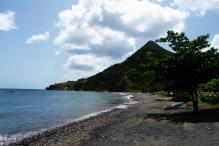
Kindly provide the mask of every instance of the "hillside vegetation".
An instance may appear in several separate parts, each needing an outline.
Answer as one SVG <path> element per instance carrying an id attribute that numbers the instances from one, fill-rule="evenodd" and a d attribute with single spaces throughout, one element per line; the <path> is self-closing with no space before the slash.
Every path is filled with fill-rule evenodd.
<path id="1" fill-rule="evenodd" d="M 51 85 L 45 89 L 49 90 L 73 90 L 96 91 L 148 91 L 155 90 L 159 88 L 159 84 L 155 84 L 153 80 L 154 80 L 154 72 L 152 64 L 162 58 L 171 53 L 164 49 L 157 44 L 153 41 L 149 41 L 149 42 L 145 44 L 142 48 L 138 49 L 134 54 L 127 58 L 124 62 L 114 65 L 95 75 L 85 79 L 80 79 L 76 81 L 68 81 L 68 82 Z"/>

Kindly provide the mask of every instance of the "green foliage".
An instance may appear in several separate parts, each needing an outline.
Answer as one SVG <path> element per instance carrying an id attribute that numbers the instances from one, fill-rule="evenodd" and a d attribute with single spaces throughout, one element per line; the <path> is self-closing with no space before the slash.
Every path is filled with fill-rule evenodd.
<path id="1" fill-rule="evenodd" d="M 206 92 L 201 94 L 197 97 L 203 102 L 206 102 L 212 104 L 219 104 L 219 92 L 214 93 L 216 92 Z"/>
<path id="2" fill-rule="evenodd" d="M 214 79 L 204 84 L 201 84 L 200 86 L 204 91 L 209 92 L 219 92 L 219 77 L 218 79 Z"/>
<path id="3" fill-rule="evenodd" d="M 97 74 L 86 79 L 81 79 L 75 82 L 69 82 L 53 85 L 52 85 L 46 89 L 57 90 L 57 89 L 68 90 L 83 90 L 88 91 L 86 90 L 93 91 L 141 91 L 143 90 L 147 92 L 150 91 L 154 91 L 158 90 L 159 86 L 154 82 L 154 76 L 155 72 L 151 66 L 161 58 L 171 53 L 164 49 L 152 41 L 150 41 L 123 62 L 119 64 L 116 64 Z"/>
<path id="4" fill-rule="evenodd" d="M 199 85 L 215 78 L 219 78 L 219 55 L 216 49 L 211 48 L 204 52 L 203 49 L 210 47 L 208 41 L 209 35 L 202 35 L 193 40 L 189 40 L 185 33 L 178 33 L 168 30 L 167 37 L 159 39 L 158 42 L 167 42 L 174 52 L 170 52 L 164 49 L 154 42 L 150 41 L 123 62 L 112 66 L 97 74 L 88 78 L 52 85 L 47 88 L 49 90 L 73 90 L 96 91 L 132 91 L 155 92 L 164 90 L 165 92 L 169 93 L 173 92 L 176 100 L 184 101 L 193 98 L 194 110 L 197 105 L 196 90 Z M 218 81 L 213 81 L 206 86 L 206 90 L 212 91 L 216 91 L 216 87 L 218 87 Z M 209 101 L 213 103 L 216 103 L 214 96 L 210 96 Z M 204 100 L 207 95 L 199 98 Z"/>
<path id="5" fill-rule="evenodd" d="M 193 109 L 196 114 L 198 110 L 197 87 L 202 83 L 206 82 L 214 78 L 218 77 L 219 73 L 219 55 L 216 49 L 212 47 L 206 51 L 202 50 L 210 47 L 209 41 L 208 43 L 209 34 L 200 36 L 193 40 L 189 40 L 185 33 L 179 33 L 172 31 L 168 31 L 166 37 L 160 39 L 156 41 L 161 42 L 167 42 L 174 52 L 174 53 L 159 62 L 155 66 L 157 75 L 155 76 L 159 81 L 164 83 L 164 90 L 167 90 L 168 92 L 173 91 L 174 93 L 181 92 L 185 92 L 191 95 L 193 103 Z M 188 98 L 187 96 L 183 98 Z"/>
<path id="6" fill-rule="evenodd" d="M 204 35 L 200 36 L 193 40 L 189 40 L 185 34 L 186 33 L 177 33 L 172 31 L 168 31 L 167 36 L 156 41 L 161 42 L 168 42 L 170 47 L 172 48 L 175 53 L 172 54 L 160 61 L 155 65 L 157 76 L 156 74 L 157 80 L 163 82 L 165 90 L 178 91 L 188 92 L 192 94 L 196 92 L 196 89 L 200 83 L 203 83 L 209 80 L 218 76 L 219 74 L 219 63 L 218 65 L 219 57 L 218 53 L 215 48 L 211 48 L 204 52 L 202 50 L 210 46 L 208 42 L 209 35 Z"/>

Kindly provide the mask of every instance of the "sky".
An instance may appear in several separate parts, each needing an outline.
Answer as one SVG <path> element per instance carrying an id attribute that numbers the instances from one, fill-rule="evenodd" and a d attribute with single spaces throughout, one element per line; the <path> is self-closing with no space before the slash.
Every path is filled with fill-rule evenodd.
<path id="1" fill-rule="evenodd" d="M 219 0 L 143 0 L 47 0 L 22 0 L 16 1 L 0 0 L 0 88 L 17 88 L 42 89 L 51 84 L 71 80 L 75 80 L 95 74 L 114 64 L 122 61 L 150 40 L 154 40 L 164 36 L 168 30 L 173 30 L 179 32 L 185 32 L 192 39 L 200 35 L 210 33 L 211 36 L 209 40 L 214 47 L 219 48 Z"/>

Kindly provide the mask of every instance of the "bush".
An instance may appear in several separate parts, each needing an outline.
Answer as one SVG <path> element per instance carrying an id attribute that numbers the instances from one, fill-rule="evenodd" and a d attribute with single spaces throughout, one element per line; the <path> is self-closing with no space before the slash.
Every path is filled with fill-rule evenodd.
<path id="1" fill-rule="evenodd" d="M 219 92 L 216 93 L 212 92 L 205 92 L 207 93 L 203 93 L 198 96 L 199 99 L 203 102 L 205 102 L 213 104 L 218 104 L 219 102 Z"/>
<path id="2" fill-rule="evenodd" d="M 209 92 L 219 92 L 219 79 L 214 79 L 210 81 L 205 84 L 201 84 L 200 86 L 204 91 Z"/>

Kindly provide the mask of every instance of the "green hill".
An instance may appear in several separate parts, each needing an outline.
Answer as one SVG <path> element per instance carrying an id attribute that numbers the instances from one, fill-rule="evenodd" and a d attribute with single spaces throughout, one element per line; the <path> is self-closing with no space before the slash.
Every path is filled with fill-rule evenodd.
<path id="1" fill-rule="evenodd" d="M 68 82 L 51 85 L 45 89 L 50 90 L 74 90 L 95 91 L 127 91 L 150 90 L 157 89 L 159 85 L 154 84 L 153 81 L 154 72 L 151 66 L 155 61 L 171 53 L 164 49 L 157 44 L 153 41 L 150 41 L 141 48 L 123 62 L 118 64 L 116 64 L 95 75 L 85 79 L 80 79 L 76 81 L 68 81 Z"/>

